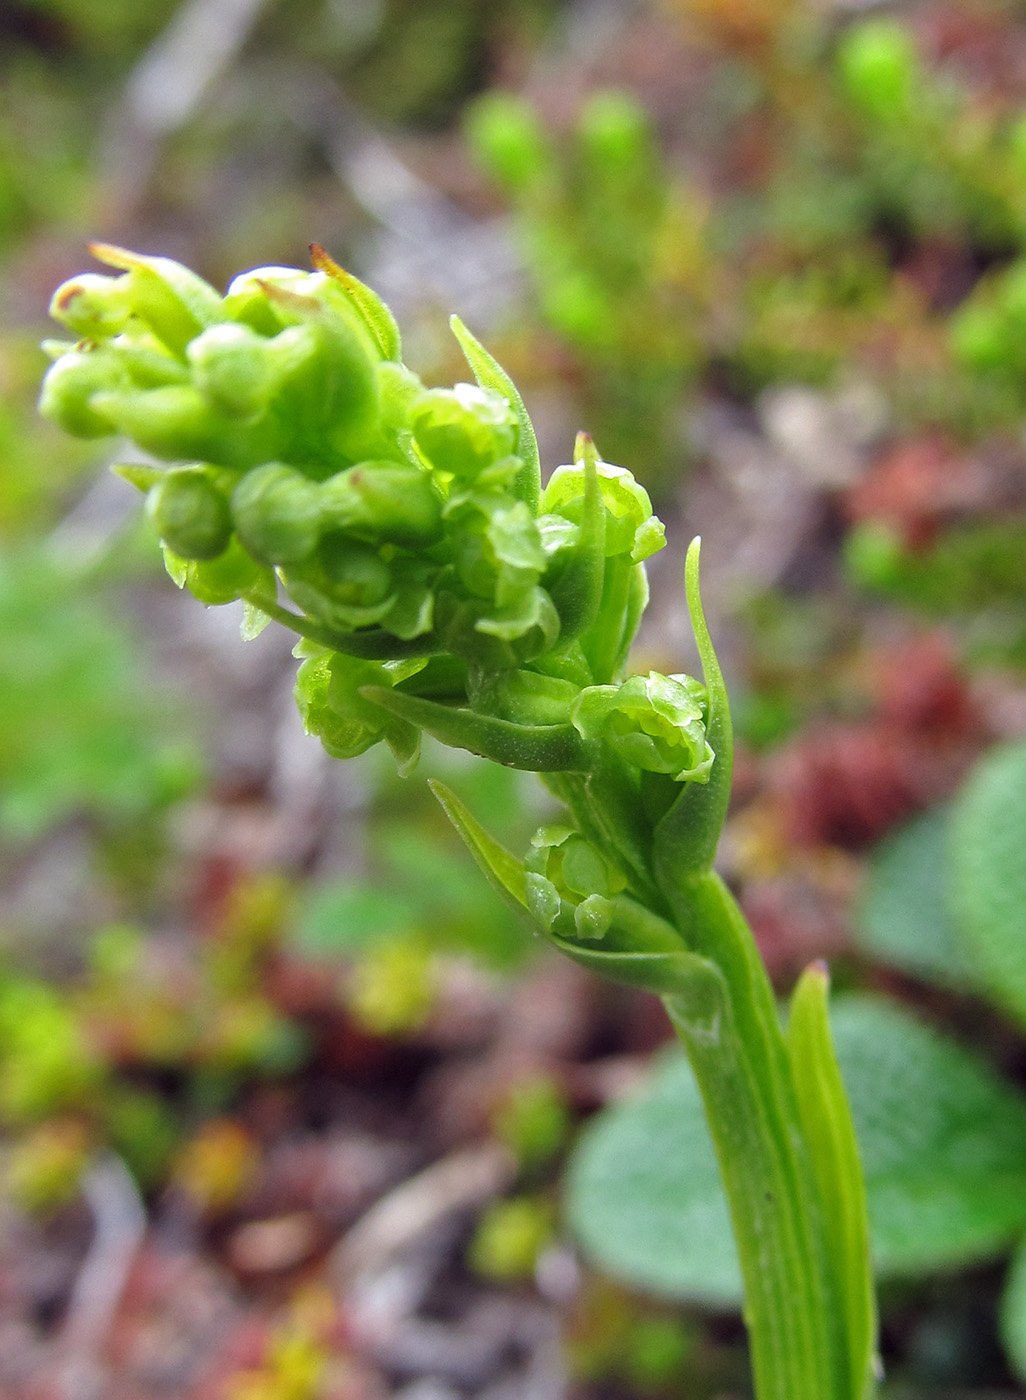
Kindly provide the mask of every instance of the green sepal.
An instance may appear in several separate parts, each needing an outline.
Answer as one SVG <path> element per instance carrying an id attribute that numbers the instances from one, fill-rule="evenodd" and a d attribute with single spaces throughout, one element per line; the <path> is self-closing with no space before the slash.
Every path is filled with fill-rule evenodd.
<path id="1" fill-rule="evenodd" d="M 605 560 L 605 531 L 606 519 L 597 467 L 597 453 L 590 435 L 579 433 L 575 444 L 575 461 L 583 461 L 585 478 L 584 495 L 577 539 L 571 550 L 570 557 L 550 591 L 552 599 L 560 618 L 560 636 L 565 641 L 577 636 L 593 624 L 598 613 L 602 597 Z"/>
<path id="2" fill-rule="evenodd" d="M 360 691 L 364 697 L 430 734 L 449 746 L 462 748 L 506 766 L 534 772 L 584 770 L 587 766 L 585 747 L 572 725 L 522 725 L 478 713 L 466 707 L 452 707 L 419 697 L 368 685 Z"/>
<path id="3" fill-rule="evenodd" d="M 518 453 L 524 464 L 513 485 L 513 494 L 528 505 L 532 512 L 537 512 L 541 489 L 540 478 L 540 460 L 536 435 L 522 398 L 508 374 L 469 331 L 459 317 L 454 315 L 450 319 L 450 326 L 479 385 L 499 392 L 508 401 L 516 416 L 519 427 Z"/>
<path id="4" fill-rule="evenodd" d="M 217 412 L 230 418 L 249 421 L 263 414 L 271 407 L 279 376 L 273 341 L 261 336 L 243 323 L 226 322 L 208 328 L 190 342 L 185 351 L 194 384 Z"/>
<path id="5" fill-rule="evenodd" d="M 670 901 L 689 877 L 711 869 L 729 801 L 732 770 L 733 741 L 728 699 L 722 672 L 707 627 L 699 589 L 700 538 L 696 538 L 689 547 L 685 568 L 685 584 L 689 613 L 701 661 L 708 700 L 705 738 L 715 757 L 705 784 L 688 783 L 655 828 L 653 839 L 653 870 L 659 886 Z"/>
<path id="6" fill-rule="evenodd" d="M 359 313 L 380 351 L 383 360 L 400 362 L 402 349 L 400 329 L 388 306 L 365 284 L 335 262 L 319 244 L 310 244 L 311 261 L 316 268 L 341 285 L 348 298 Z"/>
<path id="7" fill-rule="evenodd" d="M 126 272 L 130 283 L 125 293 L 133 311 L 175 355 L 183 356 L 188 342 L 207 327 L 227 318 L 223 302 L 214 288 L 185 266 L 167 258 L 142 255 L 109 244 L 92 243 L 88 249 L 100 262 Z"/>
<path id="8" fill-rule="evenodd" d="M 802 974 L 792 997 L 786 1039 L 798 1107 L 821 1208 L 822 1226 L 826 1234 L 828 1267 L 832 1270 L 849 1366 L 851 1400 L 870 1400 L 875 1388 L 877 1365 L 875 1346 L 877 1326 L 865 1186 L 857 1141 L 847 1096 L 835 1055 L 828 1014 L 829 977 L 824 963 L 814 963 Z"/>
<path id="9" fill-rule="evenodd" d="M 516 913 L 524 916 L 528 914 L 524 866 L 485 830 L 465 805 L 446 785 L 435 779 L 428 779 L 428 785 L 490 884 Z"/>
<path id="10" fill-rule="evenodd" d="M 87 272 L 62 283 L 54 293 L 49 306 L 50 316 L 73 332 L 78 339 L 101 340 L 114 336 L 122 330 L 132 313 L 131 298 L 125 279 Z"/>

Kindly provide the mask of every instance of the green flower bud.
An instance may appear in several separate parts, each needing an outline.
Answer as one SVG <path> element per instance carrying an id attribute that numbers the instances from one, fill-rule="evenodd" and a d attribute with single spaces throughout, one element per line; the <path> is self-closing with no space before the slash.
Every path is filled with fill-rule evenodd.
<path id="1" fill-rule="evenodd" d="M 411 411 L 411 426 L 416 447 L 428 463 L 437 469 L 461 478 L 475 478 L 488 465 L 515 452 L 518 434 L 517 420 L 508 402 L 497 392 L 461 382 L 452 389 L 427 390 Z"/>
<path id="2" fill-rule="evenodd" d="M 442 526 L 442 501 L 430 476 L 423 468 L 386 461 L 370 461 L 360 463 L 328 479 L 323 485 L 321 498 L 325 521 L 342 531 L 372 542 L 389 542 L 412 549 L 433 543 L 440 537 Z"/>
<path id="3" fill-rule="evenodd" d="M 61 284 L 54 294 L 48 311 L 51 317 L 72 331 L 77 337 L 98 340 L 116 335 L 122 330 L 132 313 L 131 294 L 129 280 L 91 273 L 84 273 Z"/>
<path id="4" fill-rule="evenodd" d="M 164 345 L 175 355 L 184 356 L 188 343 L 205 328 L 227 318 L 225 308 L 216 290 L 189 269 L 171 259 L 145 256 L 106 244 L 91 244 L 90 250 L 101 262 L 125 271 L 127 275 L 117 280 L 124 284 L 121 293 L 134 315 L 147 325 Z"/>
<path id="5" fill-rule="evenodd" d="M 107 349 L 70 350 L 63 354 L 48 369 L 43 381 L 38 407 L 42 416 L 73 436 L 84 438 L 95 438 L 114 434 L 117 429 L 113 418 L 97 407 L 94 399 L 115 387 L 129 387 L 125 369 Z"/>
<path id="6" fill-rule="evenodd" d="M 274 431 L 257 433 L 219 414 L 192 384 L 146 389 L 109 390 L 94 394 L 90 406 L 118 430 L 131 438 L 145 451 L 164 460 L 201 460 L 236 469 L 245 469 L 275 453 Z"/>
<path id="7" fill-rule="evenodd" d="M 307 559 L 316 548 L 321 528 L 320 488 L 301 473 L 279 463 L 268 463 L 247 473 L 232 492 L 231 512 L 240 540 L 254 557 L 268 564 L 291 564 Z"/>
<path id="8" fill-rule="evenodd" d="M 632 676 L 620 686 L 607 685 L 584 688 L 571 707 L 570 719 L 584 739 L 604 741 L 631 766 L 644 771 L 669 775 L 676 781 L 707 782 L 714 759 L 705 731 L 705 688 L 696 680 L 684 675 L 666 676 L 651 671 L 648 676 Z"/>
<path id="9" fill-rule="evenodd" d="M 214 408 L 231 417 L 251 419 L 267 409 L 275 386 L 276 369 L 269 341 L 241 323 L 224 323 L 210 328 L 191 341 L 187 349 L 187 356 L 193 372 L 193 383 Z"/>
<path id="10" fill-rule="evenodd" d="M 227 499 L 216 483 L 212 471 L 201 466 L 172 470 L 148 493 L 147 509 L 161 539 L 180 557 L 191 560 L 211 560 L 221 555 L 228 546 L 232 528 Z"/>
<path id="11" fill-rule="evenodd" d="M 266 344 L 278 377 L 274 401 L 275 412 L 288 427 L 297 452 L 310 458 L 316 475 L 328 475 L 337 468 L 337 456 L 350 459 L 364 456 L 366 445 L 375 445 L 379 405 L 378 365 L 367 336 L 356 331 L 344 318 L 334 315 L 317 302 L 294 298 L 305 303 L 307 322 L 285 329 Z M 329 464 L 327 472 L 320 469 L 321 461 Z"/>
<path id="12" fill-rule="evenodd" d="M 528 909 L 544 931 L 585 939 L 602 939 L 616 914 L 612 898 L 626 888 L 626 879 L 598 849 L 568 826 L 541 827 L 532 839 L 531 849 L 525 859 L 525 893 Z"/>
<path id="13" fill-rule="evenodd" d="M 653 513 L 649 495 L 627 469 L 600 460 L 596 463 L 603 504 L 606 512 L 604 549 L 606 557 L 628 554 L 632 563 L 641 562 L 665 545 L 665 528 Z M 584 511 L 586 483 L 584 464 L 557 466 L 544 490 L 541 505 L 542 511 L 557 513 L 576 523 L 580 522 Z"/>

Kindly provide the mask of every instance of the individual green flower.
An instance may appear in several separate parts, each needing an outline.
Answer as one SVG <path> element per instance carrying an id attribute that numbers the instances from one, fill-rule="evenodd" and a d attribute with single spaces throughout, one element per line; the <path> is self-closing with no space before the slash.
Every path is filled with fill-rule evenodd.
<path id="1" fill-rule="evenodd" d="M 596 463 L 603 504 L 606 512 L 605 541 L 605 556 L 629 555 L 632 563 L 642 562 L 665 545 L 665 527 L 654 514 L 648 493 L 627 469 L 600 460 Z M 541 511 L 557 513 L 576 523 L 580 523 L 585 501 L 585 469 L 583 463 L 557 466 L 544 490 L 541 503 Z"/>
<path id="2" fill-rule="evenodd" d="M 424 660 L 377 663 L 316 649 L 303 662 L 297 674 L 295 696 L 306 731 L 317 736 L 331 757 L 346 758 L 357 756 L 383 740 L 393 751 L 402 772 L 407 772 L 415 763 L 419 751 L 420 733 L 414 726 L 363 697 L 361 690 L 366 687 L 391 688 L 424 668 Z"/>
<path id="3" fill-rule="evenodd" d="M 618 686 L 607 685 L 584 688 L 571 706 L 570 719 L 583 738 L 604 741 L 633 768 L 669 775 L 676 781 L 707 782 L 714 759 L 705 731 L 705 689 L 696 679 L 683 675 L 664 676 L 654 671 L 645 676 L 635 675 Z"/>
<path id="4" fill-rule="evenodd" d="M 416 447 L 427 462 L 437 469 L 460 478 L 474 478 L 493 462 L 510 456 L 516 450 L 518 434 L 516 417 L 508 402 L 496 391 L 460 382 L 451 389 L 427 390 L 414 405 L 411 412 L 411 426 Z"/>
<path id="5" fill-rule="evenodd" d="M 626 878 L 600 851 L 572 828 L 565 826 L 541 827 L 532 839 L 531 849 L 525 859 L 525 895 L 529 911 L 543 930 L 571 938 L 600 939 L 607 932 L 616 912 L 611 899 L 626 888 Z"/>
<path id="6" fill-rule="evenodd" d="M 216 290 L 190 269 L 168 258 L 147 256 L 106 244 L 90 244 L 90 250 L 99 261 L 119 270 L 121 276 L 104 278 L 89 274 L 70 280 L 57 289 L 51 304 L 51 314 L 78 334 L 96 338 L 135 323 L 145 326 L 172 355 L 183 357 L 188 343 L 207 327 L 227 318 L 223 303 Z"/>
<path id="7" fill-rule="evenodd" d="M 535 516 L 523 502 L 481 494 L 473 496 L 456 510 L 446 512 L 453 542 L 454 562 L 460 581 L 470 594 L 494 601 L 499 609 L 514 606 L 539 580 L 547 562 Z"/>

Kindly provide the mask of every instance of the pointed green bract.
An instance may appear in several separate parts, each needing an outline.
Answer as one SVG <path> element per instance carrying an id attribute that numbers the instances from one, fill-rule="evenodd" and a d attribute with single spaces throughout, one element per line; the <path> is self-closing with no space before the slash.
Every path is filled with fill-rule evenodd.
<path id="1" fill-rule="evenodd" d="M 519 427 L 518 453 L 525 464 L 516 481 L 516 495 L 532 509 L 536 511 L 540 490 L 540 464 L 536 435 L 531 421 L 518 390 L 501 366 L 469 331 L 457 315 L 450 318 L 450 325 L 479 384 L 484 388 L 493 389 L 505 397 L 516 415 Z"/>
<path id="2" fill-rule="evenodd" d="M 439 781 L 428 779 L 428 785 L 488 880 L 508 904 L 519 914 L 528 913 L 524 867 L 481 826 L 462 802 L 448 787 Z"/>

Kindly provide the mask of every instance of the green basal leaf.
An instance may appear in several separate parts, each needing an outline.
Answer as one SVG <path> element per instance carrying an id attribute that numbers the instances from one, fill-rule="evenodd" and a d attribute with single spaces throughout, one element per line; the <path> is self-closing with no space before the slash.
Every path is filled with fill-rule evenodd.
<path id="1" fill-rule="evenodd" d="M 837 1057 L 850 1102 L 867 1185 L 873 1258 L 878 1275 L 914 1275 L 994 1257 L 1026 1228 L 1026 1099 L 998 1078 L 985 1063 L 891 1004 L 868 996 L 838 998 L 831 1016 Z M 691 1299 L 715 1307 L 736 1307 L 742 1294 L 735 1247 L 698 1090 L 686 1060 L 674 1050 L 659 1061 L 646 1092 L 599 1115 L 586 1130 L 571 1163 L 567 1184 L 568 1213 L 573 1229 L 597 1264 L 626 1283 L 665 1296 Z"/>
<path id="2" fill-rule="evenodd" d="M 880 843 L 870 857 L 867 880 L 856 911 L 855 931 L 860 946 L 874 957 L 913 975 L 944 986 L 966 989 L 976 980 L 971 955 L 964 936 L 953 918 L 945 880 L 939 876 L 948 870 L 950 812 L 947 807 L 935 808 L 911 820 Z"/>
<path id="3" fill-rule="evenodd" d="M 952 905 L 979 976 L 997 1002 L 1026 1024 L 1026 759 L 1026 742 L 999 746 L 981 761 L 954 802 L 950 839 L 950 861 Z"/>

